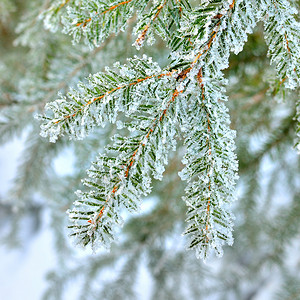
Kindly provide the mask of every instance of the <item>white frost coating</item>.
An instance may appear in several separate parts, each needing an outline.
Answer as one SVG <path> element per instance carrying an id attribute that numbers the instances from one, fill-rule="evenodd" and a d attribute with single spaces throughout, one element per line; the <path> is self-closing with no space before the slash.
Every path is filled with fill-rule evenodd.
<path id="1" fill-rule="evenodd" d="M 287 0 L 241 0 L 215 1 L 203 0 L 197 8 L 187 8 L 178 1 L 168 2 L 159 0 L 151 2 L 143 15 L 138 13 L 137 35 L 141 35 L 146 28 L 145 37 L 152 44 L 155 31 L 171 46 L 170 65 L 164 69 L 147 56 L 131 58 L 125 65 L 115 62 L 114 67 L 90 76 L 87 83 L 79 83 L 77 89 L 71 89 L 67 97 L 62 97 L 46 106 L 47 115 L 37 117 L 45 122 L 41 127 L 41 135 L 55 142 L 58 137 L 65 135 L 73 139 L 82 139 L 97 126 L 104 126 L 108 122 L 115 123 L 118 131 L 127 132 L 129 136 L 115 135 L 103 154 L 99 155 L 88 171 L 88 177 L 83 181 L 89 191 L 78 191 L 74 209 L 68 213 L 73 223 L 73 233 L 80 244 L 104 245 L 107 249 L 115 238 L 116 225 L 122 226 L 121 210 L 125 209 L 131 212 L 139 211 L 141 197 L 150 193 L 152 178 L 162 180 L 169 152 L 176 149 L 177 129 L 181 130 L 185 139 L 186 152 L 182 161 L 186 167 L 179 173 L 181 179 L 187 181 L 185 200 L 188 208 L 186 233 L 189 238 L 188 248 L 196 250 L 197 257 L 204 259 L 213 251 L 221 257 L 223 244 L 233 244 L 233 216 L 228 207 L 236 198 L 234 186 L 238 177 L 234 142 L 235 132 L 231 131 L 224 86 L 228 83 L 221 72 L 228 67 L 230 53 L 238 54 L 243 48 L 248 36 L 258 21 L 264 21 L 271 62 L 276 66 L 281 86 L 292 88 L 299 86 L 300 47 L 299 42 L 299 25 L 292 16 L 295 12 Z M 90 47 L 98 46 L 112 31 L 116 32 L 123 30 L 134 10 L 148 3 L 146 0 L 134 0 L 112 8 L 105 1 L 96 1 L 97 5 L 93 7 L 90 0 L 77 1 L 78 7 L 70 6 L 64 19 L 65 32 L 72 34 L 75 43 L 83 36 Z M 179 27 L 175 33 L 165 31 L 174 15 Z M 116 16 L 116 28 L 112 28 L 109 21 L 112 16 Z M 150 22 L 155 22 L 155 29 L 145 27 Z M 298 105 L 296 120 L 300 121 L 300 110 Z M 46 23 L 51 23 L 50 17 L 46 17 Z M 300 152 L 299 141 L 296 145 Z"/>
<path id="2" fill-rule="evenodd" d="M 290 2 L 285 0 L 265 0 L 266 4 L 262 13 L 265 19 L 264 21 L 265 27 L 265 38 L 269 47 L 268 54 L 271 60 L 271 63 L 275 65 L 277 71 L 277 75 L 280 81 L 286 88 L 293 89 L 300 85 L 300 23 L 296 21 L 293 15 L 297 14 L 297 10 L 291 6 Z"/>
<path id="3" fill-rule="evenodd" d="M 185 199 L 188 207 L 188 226 L 185 232 L 190 238 L 188 249 L 195 249 L 197 257 L 205 260 L 213 249 L 219 257 L 223 254 L 222 246 L 226 243 L 231 245 L 233 241 L 232 231 L 233 227 L 233 217 L 228 206 L 236 198 L 234 186 L 237 179 L 237 164 L 234 141 L 235 134 L 229 127 L 230 122 L 227 108 L 220 100 L 224 101 L 228 100 L 224 95 L 225 91 L 222 86 L 227 83 L 224 79 L 221 71 L 228 67 L 228 63 L 230 52 L 239 53 L 247 40 L 247 34 L 251 33 L 256 23 L 255 10 L 251 2 L 236 0 L 233 7 L 229 6 L 232 2 L 219 9 L 215 10 L 212 15 L 220 14 L 219 21 L 215 21 L 215 27 L 204 27 L 207 31 L 211 30 L 215 33 L 213 37 L 208 33 L 199 40 L 197 36 L 194 44 L 199 45 L 198 53 L 202 53 L 193 72 L 201 76 L 195 76 L 194 80 L 189 76 L 190 81 L 187 93 L 192 94 L 189 105 L 189 110 L 183 118 L 181 126 L 185 135 L 187 151 L 182 162 L 187 166 L 179 174 L 182 180 L 188 180 Z M 172 57 L 180 57 L 178 53 Z M 188 58 L 187 54 L 184 59 Z"/>
<path id="4" fill-rule="evenodd" d="M 106 121 L 115 123 L 118 113 L 122 111 L 127 111 L 130 115 L 134 113 L 140 104 L 147 101 L 149 94 L 144 92 L 150 87 L 154 88 L 161 85 L 163 80 L 172 80 L 171 76 L 162 77 L 160 81 L 155 80 L 155 76 L 163 72 L 157 63 L 152 62 L 152 59 L 144 55 L 142 59 L 139 58 L 129 59 L 127 65 L 116 64 L 114 69 L 107 68 L 106 73 L 97 73 L 89 77 L 89 81 L 87 85 L 80 83 L 78 85 L 78 90 L 71 89 L 67 98 L 63 96 L 57 100 L 46 105 L 45 110 L 51 113 L 37 117 L 47 123 L 41 124 L 41 135 L 49 138 L 51 142 L 55 142 L 59 136 L 66 134 L 72 139 L 82 139 L 92 131 L 95 126 L 104 126 Z M 116 76 L 111 72 L 119 72 L 120 75 L 117 80 L 112 78 Z M 154 77 L 138 83 L 138 80 L 149 77 Z M 144 73 L 147 69 L 147 75 Z M 126 94 L 127 89 L 130 91 Z"/>
<path id="5" fill-rule="evenodd" d="M 235 198 L 234 182 L 238 179 L 236 155 L 234 153 L 235 148 L 233 139 L 234 135 L 228 126 L 229 118 L 226 107 L 219 100 L 219 91 L 224 93 L 224 89 L 217 82 L 213 83 L 206 82 L 202 89 L 195 87 L 195 97 L 189 106 L 194 115 L 186 119 L 185 125 L 188 129 L 185 134 L 187 141 L 187 150 L 183 161 L 186 166 L 180 173 L 181 178 L 189 182 L 184 199 L 187 203 L 188 207 L 188 226 L 184 234 L 190 235 L 189 249 L 196 248 L 197 258 L 206 259 L 210 252 L 214 250 L 218 256 L 222 256 L 223 252 L 222 247 L 225 243 L 231 245 L 233 241 L 232 232 L 233 218 L 228 206 Z M 212 108 L 208 110 L 207 107 L 208 102 Z M 221 99 L 226 102 L 224 95 Z M 218 127 L 212 124 L 220 124 Z M 201 97 L 204 92 L 204 99 Z"/>
<path id="6" fill-rule="evenodd" d="M 169 75 L 157 76 L 154 70 L 161 70 L 152 60 L 145 56 L 141 59 L 134 58 L 135 72 L 130 72 L 128 66 L 119 66 L 121 78 L 130 78 L 130 82 L 135 82 L 131 86 L 131 96 L 126 104 L 126 111 L 122 103 L 125 98 L 118 96 L 119 90 L 114 93 L 109 93 L 102 105 L 108 114 L 107 107 L 116 97 L 118 102 L 114 102 L 114 110 L 120 109 L 116 104 L 122 107 L 122 111 L 129 112 L 127 116 L 131 118 L 130 127 L 132 133 L 128 138 L 116 134 L 112 139 L 112 145 L 107 146 L 105 154 L 99 156 L 88 171 L 88 177 L 83 182 L 91 190 L 87 192 L 77 192 L 78 199 L 76 204 L 83 203 L 70 212 L 70 218 L 73 222 L 75 227 L 74 233 L 79 243 L 85 244 L 91 242 L 95 247 L 99 242 L 109 249 L 110 242 L 115 240 L 114 229 L 116 225 L 122 226 L 123 221 L 120 215 L 122 208 L 134 213 L 139 210 L 141 196 L 149 194 L 151 190 L 151 176 L 157 179 L 162 179 L 165 164 L 167 164 L 169 150 L 175 150 L 176 143 L 175 139 L 177 132 L 176 125 L 178 112 L 170 107 L 171 96 L 170 91 L 170 85 L 174 87 L 175 79 Z M 153 66 L 147 73 L 154 77 L 138 83 L 137 79 L 143 78 L 138 70 L 147 63 Z M 124 124 L 119 120 L 115 122 L 118 128 L 123 128 Z M 89 114 L 83 114 L 84 122 L 88 122 Z M 102 74 L 95 74 L 98 80 L 102 79 Z M 135 74 L 134 79 L 130 74 Z M 110 112 L 115 115 L 115 110 Z M 93 85 L 92 78 L 89 79 Z M 152 89 L 156 92 L 153 95 Z M 107 118 L 112 118 L 108 115 Z M 77 136 L 75 131 L 74 136 Z"/>

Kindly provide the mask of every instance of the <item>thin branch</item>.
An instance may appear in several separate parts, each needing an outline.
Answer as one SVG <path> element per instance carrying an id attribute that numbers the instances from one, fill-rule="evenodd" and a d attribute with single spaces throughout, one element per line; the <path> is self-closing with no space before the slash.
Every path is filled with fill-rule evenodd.
<path id="1" fill-rule="evenodd" d="M 284 32 L 284 36 L 286 43 L 286 47 L 290 55 L 290 51 L 291 52 L 289 47 L 289 43 L 286 32 Z M 276 3 L 272 0 L 272 2 L 276 10 L 277 14 L 279 13 Z M 284 29 L 283 25 L 282 24 L 281 28 Z"/>
<path id="2" fill-rule="evenodd" d="M 102 99 L 106 96 L 118 90 L 132 86 L 137 85 L 137 84 L 153 78 L 161 78 L 165 76 L 171 76 L 177 71 L 175 70 L 169 72 L 158 74 L 153 75 L 142 78 L 137 79 L 137 80 L 132 82 L 128 84 L 123 85 L 112 89 L 108 91 L 102 95 L 91 100 L 85 104 L 81 106 L 83 107 L 77 110 L 72 114 L 66 115 L 63 118 L 63 119 L 56 121 L 55 124 L 57 124 L 63 121 L 72 117 L 74 117 L 86 107 Z"/>
<path id="3" fill-rule="evenodd" d="M 133 0 L 127 0 L 112 6 L 100 13 L 100 15 L 103 15 L 119 7 L 119 6 L 127 4 L 131 2 Z M 92 17 L 89 18 L 82 22 L 77 23 L 76 26 L 79 26 L 83 24 L 83 27 L 85 27 L 89 21 L 90 22 L 92 19 Z M 99 15 L 98 11 L 94 16 Z"/>
<path id="4" fill-rule="evenodd" d="M 159 15 L 161 11 L 165 5 L 167 1 L 168 0 L 165 0 L 162 4 L 157 7 L 157 11 L 154 16 L 145 27 L 144 29 L 135 42 L 136 45 L 140 47 L 143 43 L 144 41 L 149 28 L 150 28 L 151 25 L 156 19 Z"/>
<path id="5" fill-rule="evenodd" d="M 286 48 L 291 59 L 292 59 L 292 57 L 289 40 L 287 36 L 287 34 L 284 30 L 284 37 L 286 45 Z M 274 0 L 272 0 L 272 2 L 276 10 L 277 14 L 279 14 L 279 11 L 276 4 Z M 285 82 L 288 77 L 287 75 L 279 82 L 279 86 L 283 83 Z M 284 26 L 282 25 L 281 24 L 281 28 L 284 29 Z M 294 70 L 295 73 L 296 71 L 296 67 L 292 70 Z"/>
<path id="6" fill-rule="evenodd" d="M 208 113 L 206 113 L 207 121 L 207 128 L 208 134 L 206 143 L 207 143 L 209 150 L 208 154 L 211 158 L 212 154 L 210 139 L 211 128 L 210 125 L 210 119 Z M 199 71 L 197 78 L 199 83 L 201 87 L 201 91 L 202 103 L 204 106 L 205 96 L 205 90 L 202 78 L 203 78 L 202 69 L 202 67 Z M 208 197 L 206 212 L 207 210 L 207 217 L 205 230 L 206 230 L 205 234 L 206 238 L 206 242 L 208 242 L 208 235 L 207 237 L 209 226 L 209 221 L 210 209 L 211 199 L 209 194 L 209 199 Z M 207 175 L 209 179 L 209 183 L 208 187 L 210 193 L 211 190 L 211 178 L 210 174 L 211 166 L 210 164 L 210 169 L 208 170 Z"/>
<path id="7" fill-rule="evenodd" d="M 57 11 L 58 11 L 64 7 L 70 0 L 65 0 L 59 7 Z"/>

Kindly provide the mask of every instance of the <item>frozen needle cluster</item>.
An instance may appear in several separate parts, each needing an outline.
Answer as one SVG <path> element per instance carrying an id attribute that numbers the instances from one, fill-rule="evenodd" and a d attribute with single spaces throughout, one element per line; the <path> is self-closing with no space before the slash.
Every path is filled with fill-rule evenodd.
<path id="1" fill-rule="evenodd" d="M 125 209 L 131 212 L 138 210 L 141 197 L 151 192 L 151 178 L 162 179 L 169 152 L 176 149 L 176 140 L 183 136 L 186 149 L 183 160 L 184 169 L 179 173 L 182 179 L 188 181 L 184 198 L 188 208 L 186 234 L 189 238 L 188 248 L 196 250 L 197 257 L 205 259 L 213 249 L 219 257 L 223 254 L 223 244 L 232 244 L 233 217 L 229 206 L 235 198 L 235 183 L 237 179 L 237 162 L 234 143 L 235 133 L 230 127 L 230 120 L 226 103 L 225 88 L 227 83 L 222 71 L 228 67 L 230 53 L 239 53 L 259 20 L 264 23 L 266 40 L 269 47 L 269 56 L 277 71 L 279 86 L 294 89 L 299 86 L 300 61 L 299 34 L 299 23 L 293 18 L 296 11 L 287 0 L 232 0 L 224 1 L 208 0 L 194 5 L 184 0 L 143 0 L 113 1 L 85 0 L 81 1 L 58 1 L 44 14 L 47 27 L 55 30 L 55 17 L 66 4 L 67 8 L 61 16 L 65 32 L 71 34 L 76 43 L 82 38 L 91 48 L 97 47 L 109 36 L 125 29 L 130 19 L 136 16 L 134 32 L 136 36 L 135 46 L 140 49 L 146 40 L 151 44 L 157 34 L 165 41 L 170 50 L 170 61 L 168 66 L 162 67 L 147 56 L 130 58 L 124 66 L 116 62 L 113 67 L 90 76 L 87 83 L 79 83 L 77 89 L 70 90 L 68 95 L 46 105 L 47 113 L 42 117 L 42 135 L 55 142 L 59 136 L 67 135 L 72 139 L 82 139 L 97 126 L 104 126 L 109 122 L 115 124 L 119 132 L 112 138 L 112 142 L 90 167 L 87 178 L 83 181 L 89 191 L 77 191 L 78 199 L 69 214 L 72 223 L 70 227 L 79 243 L 108 246 L 115 238 L 116 224 L 122 224 L 121 211 Z"/>

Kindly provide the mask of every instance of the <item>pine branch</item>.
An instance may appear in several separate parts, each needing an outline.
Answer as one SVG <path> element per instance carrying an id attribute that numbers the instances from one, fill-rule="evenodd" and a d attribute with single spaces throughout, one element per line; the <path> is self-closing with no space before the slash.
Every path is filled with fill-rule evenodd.
<path id="1" fill-rule="evenodd" d="M 112 11 L 116 9 L 120 6 L 130 3 L 133 0 L 126 0 L 128 1 L 124 1 L 119 3 L 115 5 L 113 5 L 105 9 L 101 12 L 100 11 L 100 15 L 103 14 L 105 14 Z M 82 22 L 80 22 L 76 23 L 76 26 L 81 26 L 81 24 L 84 28 L 87 24 L 88 23 L 92 21 L 92 18 L 89 18 L 87 19 Z M 96 12 L 95 16 L 99 14 L 99 12 Z"/>
<path id="2" fill-rule="evenodd" d="M 172 41 L 177 38 L 183 13 L 190 9 L 189 3 L 187 1 L 161 0 L 157 5 L 150 8 L 150 12 L 146 11 L 143 15 L 138 18 L 137 24 L 133 32 L 138 35 L 138 37 L 133 45 L 135 45 L 138 50 L 143 46 L 147 36 L 147 41 L 149 45 L 153 44 L 155 40 L 154 34 L 156 34 L 166 41 L 168 46 L 172 49 Z"/>
<path id="3" fill-rule="evenodd" d="M 150 17 L 151 15 L 149 22 L 145 25 L 143 30 L 142 31 L 139 35 L 134 44 L 137 48 L 138 49 L 142 46 L 145 39 L 148 31 L 153 22 L 157 19 L 160 13 L 166 4 L 167 2 L 167 0 L 163 0 L 160 4 L 153 8 L 153 12 L 150 13 Z M 143 18 L 140 22 L 141 24 L 145 23 L 145 21 Z M 141 27 L 140 25 L 139 27 Z"/>
<path id="4" fill-rule="evenodd" d="M 202 70 L 199 75 L 200 87 L 199 92 L 201 96 L 194 100 L 190 109 L 196 113 L 197 119 L 191 118 L 186 126 L 186 141 L 187 151 L 183 161 L 186 165 L 185 169 L 180 173 L 182 179 L 187 180 L 189 183 L 186 189 L 187 196 L 184 199 L 188 206 L 188 219 L 189 225 L 185 231 L 191 238 L 188 248 L 195 248 L 199 258 L 206 259 L 209 254 L 209 249 L 214 249 L 219 256 L 222 255 L 222 245 L 226 242 L 232 245 L 232 215 L 224 205 L 234 201 L 234 182 L 237 178 L 236 172 L 237 168 L 236 158 L 233 152 L 234 148 L 233 138 L 235 133 L 228 128 L 229 120 L 224 104 L 216 102 L 215 97 L 212 97 L 212 92 L 221 94 L 223 92 L 218 87 L 218 82 L 208 82 L 202 83 Z M 227 99 L 222 97 L 223 101 Z"/>
<path id="5" fill-rule="evenodd" d="M 162 71 L 159 66 L 150 59 L 145 56 L 142 60 L 137 58 L 128 60 L 128 65 L 122 65 L 116 64 L 113 70 L 107 69 L 106 73 L 98 73 L 89 77 L 89 85 L 78 84 L 81 91 L 72 90 L 68 95 L 70 102 L 64 97 L 46 105 L 46 109 L 51 110 L 54 116 L 39 116 L 40 119 L 48 122 L 42 126 L 42 136 L 49 136 L 51 141 L 55 142 L 59 135 L 66 133 L 72 138 L 79 139 L 83 138 L 96 125 L 104 125 L 106 121 L 115 122 L 117 114 L 122 111 L 134 110 L 136 105 L 139 105 L 147 96 L 142 94 L 140 99 L 134 96 L 147 88 L 154 89 L 158 85 L 168 82 L 168 78 L 172 78 L 174 72 Z M 117 69 L 120 72 L 116 73 Z"/>
<path id="6" fill-rule="evenodd" d="M 78 42 L 84 36 L 85 41 L 91 48 L 99 46 L 103 41 L 106 38 L 112 33 L 117 33 L 121 30 L 125 29 L 127 21 L 132 17 L 134 10 L 143 10 L 146 5 L 148 4 L 149 0 L 141 0 L 143 1 L 131 0 L 119 2 L 109 0 L 109 3 L 105 3 L 97 0 L 85 0 L 80 3 L 80 6 L 68 6 L 68 15 L 63 19 L 64 27 L 64 32 L 73 36 L 73 41 Z"/>
<path id="7" fill-rule="evenodd" d="M 180 85 L 174 89 L 171 99 L 168 102 L 161 115 L 154 118 L 151 125 L 146 130 L 145 134 L 139 138 L 129 139 L 126 143 L 124 138 L 118 138 L 111 150 L 119 153 L 117 157 L 110 158 L 105 156 L 99 157 L 95 170 L 91 169 L 89 172 L 95 176 L 95 172 L 97 173 L 96 178 L 102 180 L 110 175 L 108 186 L 94 182 L 86 181 L 84 183 L 91 187 L 96 187 L 96 195 L 94 190 L 86 194 L 78 193 L 81 199 L 78 203 L 79 206 L 85 205 L 89 205 L 88 211 L 84 211 L 75 209 L 70 212 L 70 218 L 76 223 L 72 227 L 75 231 L 74 233 L 84 245 L 99 239 L 102 244 L 109 246 L 109 241 L 114 240 L 113 225 L 122 223 L 120 216 L 117 211 L 120 206 L 125 206 L 129 211 L 133 211 L 137 209 L 137 203 L 141 195 L 145 195 L 149 193 L 149 184 L 151 180 L 148 174 L 143 169 L 148 168 L 152 166 L 153 172 L 157 173 L 158 166 L 155 168 L 146 161 L 143 157 L 143 149 L 152 136 L 156 128 L 164 118 L 170 106 L 183 91 Z M 206 48 L 199 53 L 194 60 L 189 68 L 178 74 L 177 80 L 185 80 L 194 67 L 201 56 L 209 50 L 217 32 L 213 31 L 212 36 L 209 40 Z M 131 187 L 124 185 L 124 179 L 129 178 L 132 168 L 136 164 L 141 167 L 139 171 L 134 171 L 136 176 L 136 186 Z M 97 199 L 103 202 L 96 211 L 91 209 L 90 205 L 97 206 L 98 203 L 93 201 Z M 153 147 L 152 154 L 154 157 L 154 165 L 157 165 L 155 150 L 159 147 Z M 140 185 L 138 183 L 141 178 L 146 179 L 149 183 L 145 182 Z M 134 85 L 139 81 L 135 81 L 129 85 Z M 108 92 L 115 92 L 116 88 Z M 86 225 L 86 220 L 91 225 Z M 125 152 L 126 161 L 123 157 Z M 97 230 L 98 236 L 94 235 Z M 163 77 L 160 73 L 159 78 Z M 122 195 L 124 189 L 125 195 Z M 208 205 L 208 214 L 209 212 L 209 203 Z M 92 216 L 91 220 L 88 215 Z M 117 196 L 121 193 L 121 197 Z M 92 198 L 93 202 L 89 202 Z M 67 115 L 68 120 L 70 115 Z M 140 81 L 146 80 L 145 78 Z"/>
<path id="8" fill-rule="evenodd" d="M 175 80 L 180 82 L 173 91 L 171 99 L 167 101 L 161 115 L 157 115 L 146 128 L 141 128 L 146 133 L 129 138 L 116 137 L 114 146 L 107 149 L 118 154 L 114 157 L 101 156 L 89 172 L 91 178 L 96 178 L 96 182 L 90 179 L 85 181 L 86 185 L 95 189 L 87 193 L 78 192 L 81 200 L 76 203 L 80 206 L 80 210 L 74 209 L 70 212 L 70 217 L 76 224 L 72 226 L 74 234 L 79 238 L 79 242 L 85 245 L 91 242 L 94 244 L 97 239 L 103 244 L 109 246 L 111 240 L 114 240 L 114 225 L 122 222 L 118 211 L 119 207 L 125 207 L 130 211 L 136 210 L 139 199 L 142 194 L 146 195 L 150 191 L 149 187 L 150 179 L 147 169 L 151 170 L 155 177 L 158 172 L 160 178 L 163 170 L 161 159 L 157 158 L 158 141 L 162 138 L 161 135 L 153 137 L 155 131 L 157 135 L 157 129 L 163 130 L 161 123 L 171 105 L 180 94 L 184 92 L 185 82 L 190 79 L 200 59 L 204 59 L 218 36 L 221 22 L 223 15 L 219 15 L 219 20 L 213 28 L 209 38 L 204 46 L 195 57 L 189 67 L 179 72 Z M 140 83 L 152 79 L 160 79 L 172 75 L 175 71 L 164 73 L 155 74 L 129 81 L 125 85 L 115 80 L 121 76 L 110 71 L 111 77 L 99 73 L 98 77 L 94 76 L 90 82 L 95 88 L 104 90 L 101 94 L 84 103 L 71 96 L 76 102 L 70 110 L 65 106 L 64 110 L 54 102 L 51 107 L 55 115 L 45 127 L 44 135 L 49 135 L 52 140 L 67 129 L 73 136 L 78 137 L 74 129 L 67 121 L 75 119 L 78 125 L 77 115 L 82 120 L 81 123 L 87 131 L 88 127 L 82 121 L 88 117 L 85 107 L 90 108 L 89 106 L 117 91 L 133 86 L 134 87 Z M 218 211 L 219 222 L 228 227 L 231 233 L 230 215 L 223 213 L 223 217 Z M 210 199 L 206 206 L 206 231 L 210 226 Z M 151 139 L 155 139 L 155 143 L 150 147 L 153 163 L 149 163 L 145 156 L 151 157 L 145 149 L 150 149 L 145 146 L 148 142 L 151 146 Z M 104 115 L 98 112 L 92 115 L 86 123 L 90 127 L 95 125 L 91 121 L 95 122 L 95 116 Z M 221 238 L 230 242 L 230 237 L 219 230 L 216 234 L 218 238 Z M 109 78 L 109 80 L 99 86 L 100 77 Z M 52 125 L 59 126 L 62 122 L 62 128 L 53 132 Z M 229 13 L 233 9 L 235 2 L 228 6 Z M 130 109 L 131 104 L 128 99 L 125 108 Z M 131 66 L 127 70 L 133 70 L 135 66 L 131 60 Z M 149 116 L 141 119 L 149 124 Z M 140 105 L 145 102 L 138 101 L 134 106 Z M 90 93 L 90 87 L 82 86 Z M 204 255 L 200 254 L 203 258 L 207 256 L 207 248 Z M 83 210 L 82 205 L 86 205 L 88 210 Z M 213 241 L 213 247 L 220 249 Z M 151 91 L 152 86 L 147 86 L 147 90 Z M 81 95 L 74 95 L 77 99 L 81 98 Z M 203 244 L 201 244 L 199 252 L 203 250 Z M 201 82 L 202 92 L 204 94 L 204 88 Z M 110 113 L 116 115 L 116 109 Z M 203 78 L 198 74 L 198 81 Z M 199 243 L 192 242 L 192 247 Z M 210 192 L 211 183 L 207 186 Z M 133 127 L 137 130 L 142 130 L 138 127 Z M 137 114 L 136 119 L 142 118 Z M 138 184 L 142 177 L 142 184 Z M 221 222 L 222 217 L 226 224 Z M 117 87 L 112 86 L 118 83 Z M 133 92 L 132 97 L 136 97 Z M 87 99 L 86 94 L 83 99 Z M 235 168 L 233 163 L 233 173 Z M 114 108 L 118 105 L 113 104 Z M 82 114 L 85 109 L 85 115 Z"/>
<path id="9" fill-rule="evenodd" d="M 163 0 L 152 7 L 147 17 L 141 20 L 141 32 L 135 44 L 140 47 L 152 26 L 157 23 L 166 24 L 176 33 L 165 35 L 172 50 L 170 67 L 163 69 L 146 57 L 130 59 L 127 65 L 116 64 L 114 68 L 91 76 L 87 84 L 80 83 L 77 90 L 71 90 L 67 98 L 63 97 L 47 105 L 51 113 L 39 118 L 46 122 L 42 127 L 42 136 L 49 136 L 51 141 L 55 141 L 60 136 L 66 134 L 71 138 L 80 139 L 86 135 L 97 125 L 104 126 L 106 122 L 116 123 L 118 129 L 128 128 L 131 133 L 127 136 L 115 134 L 112 145 L 106 147 L 104 154 L 100 155 L 88 171 L 89 177 L 83 181 L 89 190 L 77 193 L 79 199 L 69 214 L 73 223 L 70 227 L 78 242 L 84 246 L 91 243 L 93 247 L 101 244 L 108 247 L 115 238 L 115 227 L 122 224 L 121 210 L 125 209 L 132 212 L 138 209 L 141 196 L 150 194 L 152 177 L 161 179 L 170 149 L 175 149 L 176 125 L 180 126 L 184 134 L 186 149 L 184 159 L 185 167 L 181 174 L 182 179 L 189 181 L 184 199 L 188 207 L 188 226 L 185 232 L 190 237 L 189 248 L 195 248 L 198 257 L 206 259 L 212 249 L 219 256 L 223 254 L 222 246 L 226 243 L 232 245 L 233 216 L 228 207 L 235 198 L 234 187 L 237 177 L 237 165 L 234 142 L 235 132 L 230 129 L 228 111 L 224 103 L 227 99 L 224 86 L 226 85 L 222 72 L 228 65 L 230 52 L 239 53 L 247 40 L 247 35 L 251 32 L 263 13 L 259 3 L 242 0 L 223 1 L 208 1 L 199 9 L 195 9 Z M 135 1 L 112 2 L 107 6 L 94 0 L 90 3 L 83 2 L 81 7 L 93 13 L 88 18 L 79 13 L 79 8 L 73 8 L 73 13 L 79 16 L 72 21 L 79 32 L 86 34 L 86 39 L 94 38 L 97 31 L 96 44 L 114 29 L 119 30 L 132 12 Z M 292 52 L 287 33 L 284 37 L 288 54 Z M 175 16 L 170 24 L 165 22 L 173 12 Z M 98 30 L 99 19 L 106 27 Z M 147 3 L 141 0 L 140 5 L 146 7 Z M 118 19 L 122 25 L 113 24 Z M 183 37 L 177 38 L 178 33 L 183 33 Z M 178 22 L 174 29 L 172 22 Z M 116 19 L 111 19 L 113 13 Z M 182 26 L 179 32 L 177 26 Z"/>
<path id="10" fill-rule="evenodd" d="M 295 19 L 293 15 L 297 14 L 297 10 L 291 6 L 289 2 L 285 0 L 269 0 L 264 13 L 266 15 L 265 26 L 265 37 L 269 47 L 268 54 L 271 59 L 271 63 L 275 65 L 277 71 L 277 75 L 280 81 L 279 85 L 284 83 L 286 88 L 295 89 L 300 83 L 300 24 Z"/>
<path id="11" fill-rule="evenodd" d="M 74 5 L 75 0 L 57 0 L 52 3 L 50 7 L 44 10 L 40 16 L 44 21 L 44 25 L 46 29 L 48 29 L 53 32 L 56 32 L 60 25 L 63 14 L 65 14 L 64 8 L 66 8 L 68 4 L 69 5 Z"/>
<path id="12" fill-rule="evenodd" d="M 142 104 L 137 110 L 135 129 L 136 133 L 131 137 L 126 138 L 119 136 L 115 136 L 113 146 L 107 147 L 107 152 L 112 152 L 117 154 L 117 156 L 111 157 L 104 155 L 100 156 L 97 161 L 88 172 L 91 177 L 83 182 L 93 190 L 86 193 L 78 192 L 81 199 L 77 203 L 80 207 L 80 212 L 75 208 L 70 213 L 70 219 L 75 221 L 75 225 L 71 226 L 80 243 L 86 244 L 90 242 L 94 243 L 96 239 L 109 248 L 110 241 L 114 239 L 114 225 L 122 223 L 119 210 L 121 208 L 125 208 L 130 211 L 137 211 L 141 195 L 147 195 L 150 191 L 150 184 L 151 180 L 150 171 L 156 179 L 161 179 L 164 169 L 163 165 L 166 164 L 169 150 L 175 147 L 174 142 L 176 115 L 174 110 L 171 106 L 175 99 L 180 93 L 174 92 L 170 100 L 163 102 L 159 101 L 160 105 L 155 101 L 154 103 Z M 149 111 L 161 111 L 153 118 Z M 88 206 L 88 212 L 82 211 L 83 205 Z M 164 97 L 169 95 L 168 89 Z M 87 221 L 91 225 L 86 225 Z"/>

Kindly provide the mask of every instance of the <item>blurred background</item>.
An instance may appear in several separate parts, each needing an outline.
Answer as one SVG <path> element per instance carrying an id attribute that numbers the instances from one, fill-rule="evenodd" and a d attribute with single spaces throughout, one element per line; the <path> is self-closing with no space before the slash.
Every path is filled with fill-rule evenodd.
<path id="1" fill-rule="evenodd" d="M 39 136 L 40 125 L 33 116 L 42 112 L 46 103 L 55 100 L 58 92 L 65 93 L 90 74 L 101 70 L 117 61 L 125 64 L 126 58 L 145 53 L 163 66 L 167 65 L 169 50 L 159 37 L 153 46 L 145 46 L 138 52 L 132 45 L 136 38 L 131 34 L 136 18 L 129 21 L 127 30 L 117 35 L 112 35 L 98 48 L 91 50 L 83 43 L 73 45 L 70 37 L 62 33 L 61 18 L 69 1 L 55 0 L 0 0 L 0 247 L 0 298 L 12 300 L 59 299 L 162 299 L 249 300 L 300 299 L 300 160 L 293 146 L 296 135 L 295 102 L 299 97 L 299 91 L 287 92 L 283 90 L 267 57 L 267 48 L 264 41 L 262 23 L 257 27 L 240 54 L 231 56 L 229 69 L 225 72 L 228 79 L 228 101 L 232 122 L 231 126 L 238 132 L 236 140 L 239 163 L 238 201 L 232 206 L 235 216 L 234 246 L 224 248 L 224 256 L 219 259 L 212 257 L 205 263 L 196 259 L 194 252 L 185 251 L 185 238 L 181 236 L 185 226 L 186 206 L 182 200 L 185 184 L 179 178 L 178 173 L 183 167 L 181 161 L 184 147 L 179 139 L 177 152 L 172 153 L 162 181 L 155 181 L 151 196 L 143 200 L 141 213 L 126 218 L 125 226 L 120 230 L 118 243 L 114 244 L 110 252 L 101 251 L 94 254 L 88 249 L 77 249 L 68 236 L 68 219 L 66 213 L 75 199 L 74 191 L 83 188 L 81 182 L 90 163 L 108 142 L 115 129 L 112 124 L 98 129 L 83 141 L 70 142 L 67 138 L 60 138 L 55 145 Z M 300 1 L 292 1 L 299 8 Z"/>

